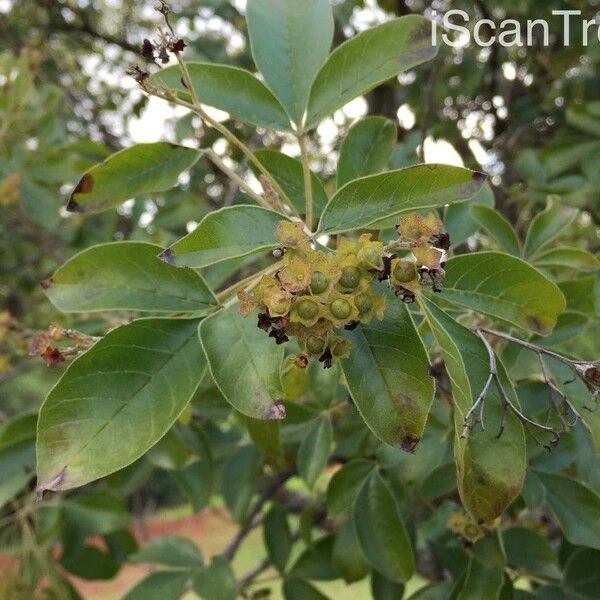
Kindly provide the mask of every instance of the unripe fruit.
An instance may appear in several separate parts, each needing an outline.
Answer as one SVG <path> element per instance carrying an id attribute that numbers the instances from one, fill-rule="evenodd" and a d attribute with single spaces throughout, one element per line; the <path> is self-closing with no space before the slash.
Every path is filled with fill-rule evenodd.
<path id="1" fill-rule="evenodd" d="M 361 274 L 360 269 L 356 267 L 349 266 L 343 268 L 339 282 L 342 287 L 349 289 L 355 289 L 360 283 L 361 278 Z"/>
<path id="2" fill-rule="evenodd" d="M 329 283 L 329 279 L 320 271 L 315 271 L 312 276 L 311 283 L 311 291 L 315 294 L 320 294 L 326 291 Z"/>
<path id="3" fill-rule="evenodd" d="M 393 275 L 395 280 L 401 283 L 407 283 L 416 279 L 417 275 L 416 269 L 414 263 L 407 261 L 399 261 L 394 268 Z"/>
<path id="4" fill-rule="evenodd" d="M 372 248 L 362 249 L 358 252 L 357 257 L 360 263 L 364 268 L 371 269 L 381 269 L 383 265 L 383 261 L 382 254 L 375 249 L 371 247 Z"/>
<path id="5" fill-rule="evenodd" d="M 297 307 L 297 311 L 299 316 L 303 319 L 311 319 L 315 318 L 318 314 L 319 310 L 317 303 L 308 299 L 300 301 Z"/>
<path id="6" fill-rule="evenodd" d="M 330 309 L 333 316 L 337 319 L 343 320 L 348 318 L 352 312 L 352 306 L 347 300 L 339 298 L 330 304 Z"/>
<path id="7" fill-rule="evenodd" d="M 311 354 L 316 355 L 321 355 L 325 347 L 325 341 L 315 336 L 310 336 L 306 341 L 306 348 Z"/>
<path id="8" fill-rule="evenodd" d="M 373 307 L 373 303 L 371 297 L 366 294 L 361 294 L 356 296 L 354 300 L 356 308 L 357 308 L 360 314 L 366 313 Z"/>

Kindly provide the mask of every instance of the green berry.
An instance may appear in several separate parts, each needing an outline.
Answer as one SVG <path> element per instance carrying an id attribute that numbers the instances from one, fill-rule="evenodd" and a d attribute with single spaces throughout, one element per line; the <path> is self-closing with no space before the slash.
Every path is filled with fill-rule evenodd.
<path id="1" fill-rule="evenodd" d="M 311 291 L 315 294 L 320 294 L 326 291 L 329 283 L 329 279 L 320 271 L 315 271 L 312 276 L 311 283 Z"/>
<path id="2" fill-rule="evenodd" d="M 416 279 L 417 275 L 416 269 L 414 263 L 407 261 L 399 261 L 395 267 L 394 266 L 393 276 L 395 280 L 401 283 L 407 283 Z"/>
<path id="3" fill-rule="evenodd" d="M 347 289 L 355 289 L 360 283 L 361 277 L 361 273 L 360 269 L 356 267 L 349 266 L 343 268 L 339 282 L 341 286 Z"/>
<path id="4" fill-rule="evenodd" d="M 382 255 L 378 251 L 373 248 L 366 248 L 368 249 L 359 251 L 358 256 L 360 262 L 363 267 L 370 269 L 377 269 L 381 268 L 383 262 Z"/>
<path id="5" fill-rule="evenodd" d="M 305 299 L 300 301 L 297 307 L 297 311 L 299 316 L 303 319 L 309 320 L 314 318 L 318 315 L 319 309 L 317 303 L 309 299 Z"/>
<path id="6" fill-rule="evenodd" d="M 339 298 L 330 304 L 330 309 L 333 316 L 337 319 L 343 320 L 348 318 L 352 312 L 352 306 L 347 300 Z"/>
<path id="7" fill-rule="evenodd" d="M 306 341 L 306 348 L 308 352 L 314 355 L 318 355 L 322 354 L 325 346 L 325 341 L 315 336 L 310 336 Z"/>
<path id="8" fill-rule="evenodd" d="M 373 303 L 371 297 L 367 294 L 361 294 L 356 296 L 354 301 L 355 305 L 361 315 L 369 311 L 373 307 Z"/>

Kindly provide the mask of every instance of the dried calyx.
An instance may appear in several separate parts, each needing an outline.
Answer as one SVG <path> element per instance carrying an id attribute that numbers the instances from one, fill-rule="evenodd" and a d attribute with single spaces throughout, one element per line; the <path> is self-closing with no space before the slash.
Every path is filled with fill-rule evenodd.
<path id="1" fill-rule="evenodd" d="M 401 220 L 398 226 L 399 240 L 390 246 L 401 249 L 405 255 L 391 254 L 381 241 L 372 240 L 372 234 L 364 234 L 356 239 L 341 238 L 334 251 L 318 251 L 300 223 L 280 221 L 275 236 L 280 245 L 274 252 L 275 257 L 283 259 L 283 267 L 273 275 L 264 275 L 251 292 L 243 290 L 238 294 L 241 314 L 245 317 L 258 308 L 258 327 L 264 330 L 280 345 L 295 337 L 302 350 L 297 364 L 307 365 L 310 357 L 316 358 L 328 369 L 335 358 L 348 358 L 352 347 L 350 341 L 336 333 L 340 330 L 350 330 L 376 319 L 383 320 L 388 298 L 376 289 L 375 283 L 388 280 L 390 286 L 404 302 L 413 302 L 421 286 L 429 285 L 439 292 L 444 273 L 442 267 L 445 250 L 431 246 L 439 240 L 449 241 L 446 235 L 441 233 L 442 224 L 434 214 L 426 216 L 412 215 Z"/>

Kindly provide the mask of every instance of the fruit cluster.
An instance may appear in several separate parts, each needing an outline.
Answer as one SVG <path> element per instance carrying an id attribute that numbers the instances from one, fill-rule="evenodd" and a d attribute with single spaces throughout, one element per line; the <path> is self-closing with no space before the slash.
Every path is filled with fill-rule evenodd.
<path id="1" fill-rule="evenodd" d="M 289 341 L 290 337 L 295 337 L 303 350 L 296 360 L 298 366 L 307 366 L 310 358 L 315 357 L 328 369 L 335 358 L 347 358 L 351 350 L 351 342 L 334 332 L 344 329 L 351 330 L 361 323 L 368 323 L 375 318 L 383 320 L 388 298 L 372 289 L 375 282 L 388 280 L 395 293 L 405 302 L 413 302 L 420 285 L 431 285 L 438 292 L 443 273 L 442 264 L 444 249 L 432 247 L 432 242 L 442 247 L 449 240 L 440 233 L 442 225 L 434 214 L 424 217 L 415 214 L 402 219 L 397 227 L 399 239 L 385 247 L 382 242 L 372 240 L 371 234 L 363 234 L 356 240 L 340 239 L 335 251 L 323 251 L 315 249 L 300 223 L 280 221 L 275 236 L 280 245 L 273 254 L 283 259 L 283 266 L 273 275 L 264 275 L 254 289 L 239 291 L 240 313 L 245 317 L 255 309 L 259 308 L 258 327 L 266 331 L 279 344 Z M 385 250 L 404 251 L 404 258 Z"/>

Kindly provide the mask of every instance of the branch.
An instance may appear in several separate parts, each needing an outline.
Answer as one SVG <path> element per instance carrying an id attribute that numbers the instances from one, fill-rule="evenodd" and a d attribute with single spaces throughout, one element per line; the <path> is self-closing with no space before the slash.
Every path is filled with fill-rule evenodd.
<path id="1" fill-rule="evenodd" d="M 292 477 L 296 474 L 296 466 L 291 466 L 277 473 L 265 483 L 265 487 L 251 510 L 246 520 L 224 550 L 221 555 L 228 560 L 232 560 L 242 542 L 245 538 L 260 521 L 259 516 L 265 504 L 272 499 L 282 486 Z"/>

